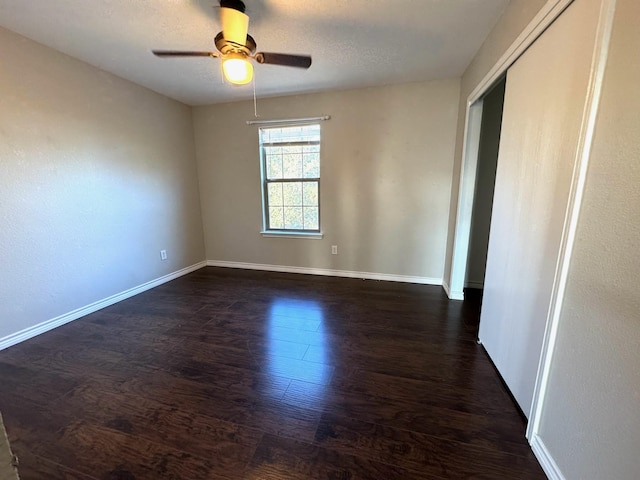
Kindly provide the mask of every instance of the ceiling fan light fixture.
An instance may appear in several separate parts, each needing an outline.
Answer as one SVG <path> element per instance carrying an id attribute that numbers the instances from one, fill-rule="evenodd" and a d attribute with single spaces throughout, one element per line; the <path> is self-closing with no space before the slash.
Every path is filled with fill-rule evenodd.
<path id="1" fill-rule="evenodd" d="M 243 53 L 233 52 L 224 56 L 222 63 L 223 72 L 225 77 L 230 83 L 238 85 L 243 85 L 251 82 L 253 75 L 253 67 Z"/>

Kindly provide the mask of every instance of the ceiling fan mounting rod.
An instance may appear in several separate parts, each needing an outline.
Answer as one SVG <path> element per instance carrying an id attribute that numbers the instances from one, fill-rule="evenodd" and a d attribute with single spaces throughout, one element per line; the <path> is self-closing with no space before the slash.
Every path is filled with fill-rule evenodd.
<path id="1" fill-rule="evenodd" d="M 229 8 L 245 13 L 246 8 L 244 2 L 240 0 L 220 0 L 220 6 L 224 8 Z"/>

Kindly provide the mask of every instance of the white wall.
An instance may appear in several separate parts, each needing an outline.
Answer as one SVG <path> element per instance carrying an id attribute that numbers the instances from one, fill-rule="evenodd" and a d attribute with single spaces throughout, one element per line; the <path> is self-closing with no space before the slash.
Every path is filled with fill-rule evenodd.
<path id="1" fill-rule="evenodd" d="M 22 330 L 203 260 L 204 252 L 190 108 L 47 48 L 0 28 L 0 268 L 0 340 Z M 165 263 L 159 260 L 159 249 L 167 249 L 169 258 Z"/>
<path id="2" fill-rule="evenodd" d="M 323 240 L 264 238 L 260 235 L 262 224 L 260 178 L 258 151 L 258 127 L 244 124 L 254 115 L 252 102 L 243 102 L 194 108 L 194 120 L 207 258 L 213 260 L 379 273 L 397 275 L 427 277 L 439 282 L 443 273 L 459 94 L 459 80 L 444 80 L 432 82 L 265 99 L 258 99 L 259 115 L 264 119 L 275 119 L 331 115 L 331 120 L 322 123 L 321 166 L 321 226 L 324 236 Z M 339 245 L 339 255 L 331 256 L 330 245 Z"/>
<path id="3" fill-rule="evenodd" d="M 567 479 L 603 479 L 616 480 L 640 478 L 640 295 L 638 288 L 640 261 L 640 135 L 640 92 L 640 58 L 638 51 L 640 44 L 640 3 L 635 0 L 618 0 L 608 61 L 584 196 L 561 316 L 551 372 L 539 435 Z"/>

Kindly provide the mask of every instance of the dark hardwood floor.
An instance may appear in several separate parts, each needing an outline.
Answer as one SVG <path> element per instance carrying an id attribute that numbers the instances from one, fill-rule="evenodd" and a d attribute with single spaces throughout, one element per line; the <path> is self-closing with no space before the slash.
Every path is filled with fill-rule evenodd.
<path id="1" fill-rule="evenodd" d="M 23 480 L 48 479 L 190 479 L 536 479 L 545 478 L 524 437 L 525 425 L 482 348 L 476 344 L 479 301 L 449 302 L 440 287 L 275 273 L 205 268 L 0 352 L 0 407 Z"/>

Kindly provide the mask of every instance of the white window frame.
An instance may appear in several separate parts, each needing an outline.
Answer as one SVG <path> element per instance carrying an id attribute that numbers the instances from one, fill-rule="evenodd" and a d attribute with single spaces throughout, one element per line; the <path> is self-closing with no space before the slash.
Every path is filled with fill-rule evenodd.
<path id="1" fill-rule="evenodd" d="M 262 203 L 263 227 L 261 233 L 263 237 L 281 237 L 320 239 L 323 237 L 321 226 L 321 172 L 318 177 L 310 178 L 293 178 L 270 180 L 267 177 L 267 170 L 265 148 L 269 146 L 316 145 L 320 146 L 320 155 L 322 151 L 321 144 L 321 125 L 317 122 L 299 122 L 282 124 L 272 125 L 259 128 L 259 140 L 261 179 Z M 316 183 L 318 191 L 318 201 L 317 205 L 318 213 L 318 229 L 302 229 L 270 228 L 269 219 L 268 185 L 271 183 L 288 183 L 286 182 L 309 183 Z M 262 143 L 262 131 L 274 128 L 282 128 L 302 126 L 308 126 L 315 125 L 320 129 L 320 139 L 317 141 L 303 141 L 283 143 Z M 320 157 L 320 167 L 322 163 Z"/>

